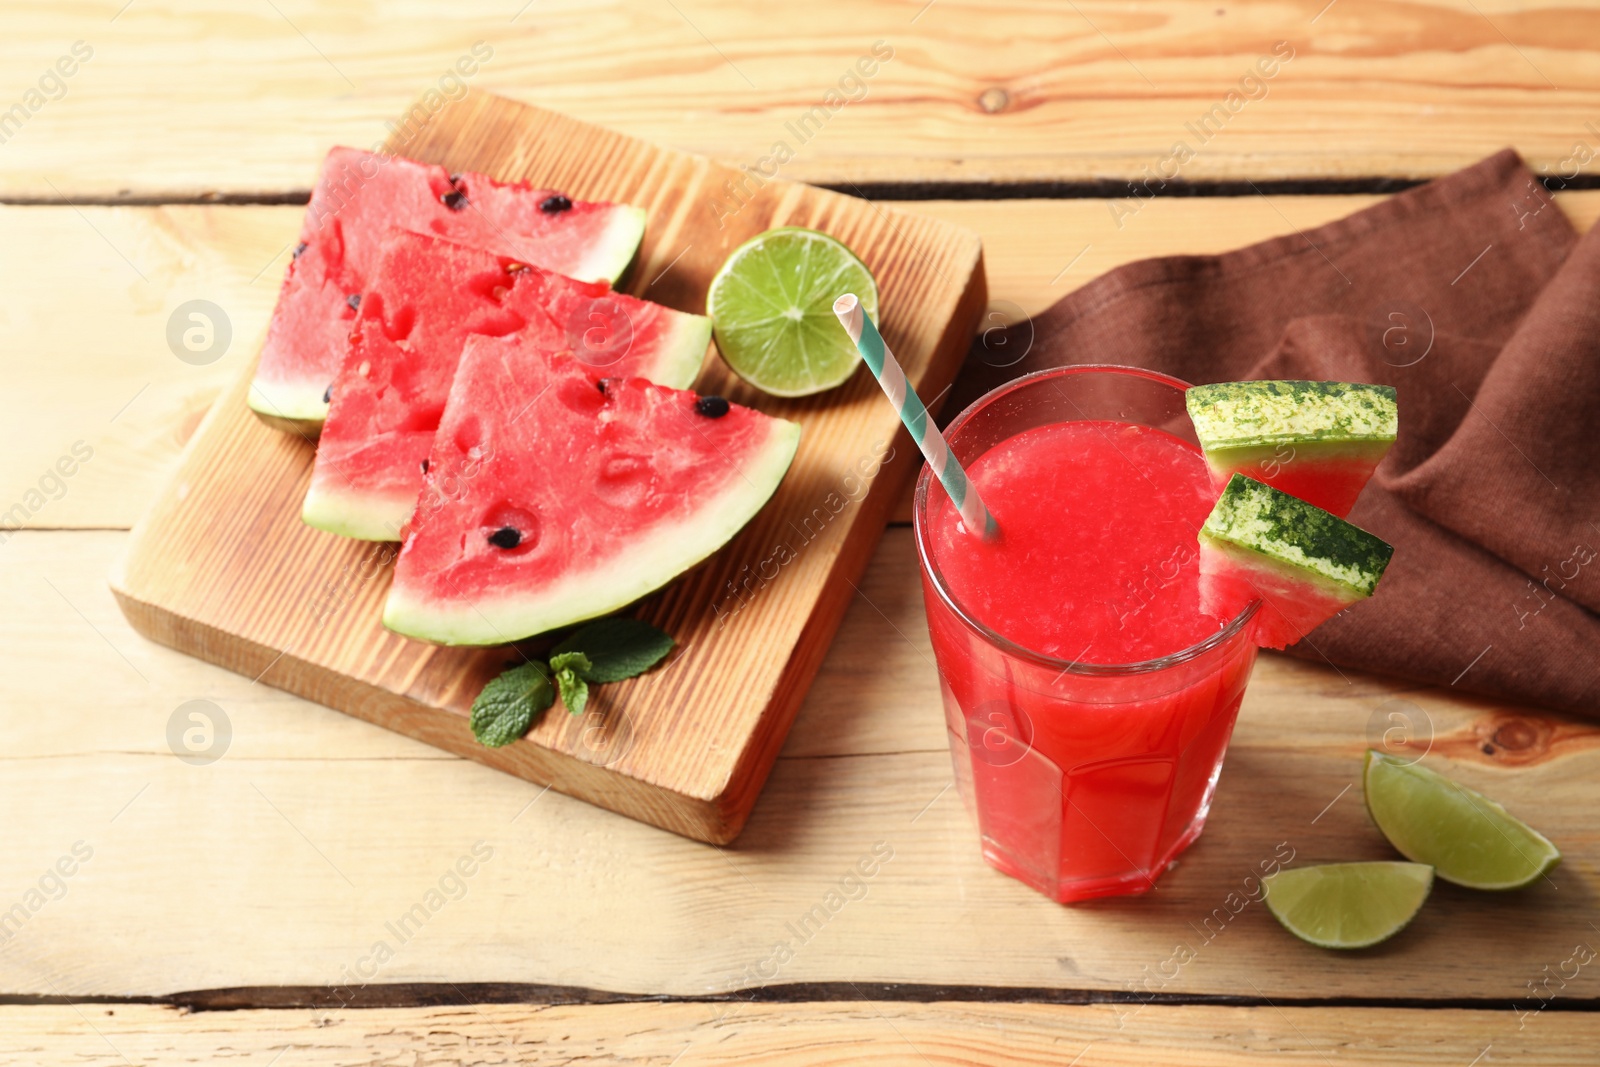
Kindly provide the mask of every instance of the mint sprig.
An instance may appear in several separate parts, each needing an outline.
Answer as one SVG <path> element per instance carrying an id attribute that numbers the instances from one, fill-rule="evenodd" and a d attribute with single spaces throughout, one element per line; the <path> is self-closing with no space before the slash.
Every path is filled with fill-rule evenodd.
<path id="1" fill-rule="evenodd" d="M 510 669 L 488 682 L 472 706 L 470 722 L 475 737 L 487 747 L 501 747 L 525 735 L 536 718 L 552 704 L 554 696 L 547 668 L 538 662 L 530 661 Z"/>
<path id="2" fill-rule="evenodd" d="M 576 650 L 553 655 L 550 660 L 550 667 L 555 674 L 561 699 L 572 715 L 581 714 L 586 704 L 588 693 L 586 675 L 592 668 L 591 660 L 583 653 Z"/>
<path id="3" fill-rule="evenodd" d="M 650 624 L 638 619 L 614 617 L 599 620 L 582 627 L 552 649 L 554 656 L 581 651 L 590 663 L 584 676 L 588 682 L 601 683 L 620 681 L 644 673 L 666 656 L 674 646 L 673 638 Z"/>
<path id="4" fill-rule="evenodd" d="M 582 627 L 555 646 L 548 663 L 529 661 L 509 669 L 488 683 L 472 705 L 471 725 L 475 738 L 488 747 L 501 747 L 525 735 L 537 719 L 552 705 L 557 693 L 571 714 L 581 714 L 586 707 L 590 685 L 624 680 L 642 674 L 660 662 L 675 647 L 672 637 L 648 623 L 632 618 L 606 618 Z"/>

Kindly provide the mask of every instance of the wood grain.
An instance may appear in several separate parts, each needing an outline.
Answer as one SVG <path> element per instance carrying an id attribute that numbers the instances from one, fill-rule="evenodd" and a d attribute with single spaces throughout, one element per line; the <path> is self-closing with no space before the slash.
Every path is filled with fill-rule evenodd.
<path id="1" fill-rule="evenodd" d="M 725 843 L 741 829 L 911 466 L 882 460 L 909 449 L 896 413 L 865 371 L 826 395 L 787 401 L 764 396 L 710 359 L 695 387 L 802 424 L 800 452 L 771 502 L 726 547 L 646 601 L 644 616 L 674 636 L 679 647 L 664 667 L 599 691 L 583 717 L 546 714 L 523 740 L 492 750 L 473 740 L 466 716 L 488 680 L 529 654 L 512 648 L 449 649 L 403 638 L 380 624 L 394 549 L 332 536 L 303 525 L 299 516 L 314 452 L 306 438 L 269 429 L 245 408 L 248 371 L 220 398 L 167 486 L 135 530 L 112 585 L 136 629 L 151 638 L 456 753 L 691 837 Z M 709 280 L 734 246 L 772 226 L 799 225 L 829 232 L 849 245 L 874 272 L 881 293 L 881 327 L 913 384 L 936 396 L 952 382 L 987 298 L 978 236 L 933 219 L 889 213 L 868 202 L 778 181 L 752 188 L 734 210 L 720 191 L 740 176 L 713 164 L 481 93 L 434 115 L 419 129 L 396 134 L 394 147 L 415 158 L 646 208 L 649 220 L 630 291 L 682 310 L 702 311 Z"/>
<path id="2" fill-rule="evenodd" d="M 757 1063 L 791 1067 L 855 1064 L 925 1067 L 931 1064 L 1139 1067 L 1149 1064 L 1216 1067 L 1287 1063 L 1463 1067 L 1491 1046 L 1494 1060 L 1560 1065 L 1590 1064 L 1600 1033 L 1600 1018 L 1582 1014 L 1549 1014 L 1520 1032 L 1510 1012 L 1486 1010 L 1317 1009 L 1290 1007 L 1147 1007 L 1130 1016 L 1128 1007 L 966 1003 L 902 1004 L 862 1001 L 784 1005 L 646 1004 L 575 1006 L 468 1005 L 346 1012 L 319 1017 L 296 1011 L 230 1011 L 185 1015 L 171 1008 L 127 1004 L 0 1008 L 0 1021 L 12 1050 L 0 1049 L 0 1067 L 150 1063 L 232 1063 L 247 1067 L 268 1067 L 279 1060 L 297 1065 L 571 1063 L 591 1065 L 701 1065 Z"/>
<path id="3" fill-rule="evenodd" d="M 20 207 L 0 207 L 0 243 L 13 251 L 0 261 L 0 318 L 7 340 L 0 353 L 9 396 L 27 398 L 0 421 L 0 523 L 45 528 L 131 526 L 172 472 L 179 452 L 220 392 L 254 358 L 253 340 L 263 332 L 304 209 L 177 206 L 126 208 Z M 217 307 L 232 339 L 210 362 L 184 362 L 166 340 L 169 320 L 192 300 L 207 300 Z M 65 465 L 73 472 L 63 478 L 55 465 L 79 443 L 90 459 Z"/>
<path id="4" fill-rule="evenodd" d="M 26 515 L 29 528 L 129 527 L 173 472 L 179 452 L 206 410 L 252 353 L 249 343 L 263 331 L 302 212 L 299 207 L 171 206 L 156 207 L 0 207 L 0 243 L 7 247 L 57 249 L 75 264 L 74 286 L 66 287 L 27 256 L 0 257 L 0 288 L 16 297 L 0 307 L 11 343 L 0 347 L 0 368 L 30 401 L 0 422 L 0 509 L 16 505 L 77 439 L 94 448 L 94 459 L 67 481 L 67 492 Z M 1218 198 L 1153 201 L 1119 230 L 1104 200 L 879 203 L 887 211 L 903 210 L 951 222 L 982 235 L 991 293 L 984 328 L 1034 314 L 1102 271 L 1140 257 L 1218 251 L 1327 222 L 1380 199 L 1364 196 Z M 164 331 L 176 306 L 192 298 L 211 299 L 227 314 L 236 340 L 222 358 L 207 367 L 184 364 L 169 349 Z M 1600 190 L 1557 194 L 1555 200 L 1582 231 L 1600 217 Z M 116 251 L 126 251 L 152 282 L 140 281 Z"/>
<path id="5" fill-rule="evenodd" d="M 1262 656 L 1206 836 L 1147 899 L 1062 909 L 984 868 L 952 791 L 907 534 L 891 530 L 864 576 L 744 836 L 719 850 L 628 821 L 139 638 L 118 611 L 102 578 L 126 543 L 126 529 L 169 477 L 201 417 L 253 351 L 301 209 L 264 206 L 95 207 L 84 201 L 303 195 L 327 144 L 366 144 L 480 39 L 495 51 L 470 82 L 677 148 L 754 165 L 878 37 L 896 54 L 782 169 L 783 178 L 830 182 L 1106 182 L 1114 194 L 1159 160 L 1276 39 L 1292 41 L 1297 57 L 1181 170 L 1189 181 L 1436 175 L 1512 143 L 1549 174 L 1600 143 L 1596 5 L 1575 0 L 1087 2 L 896 0 L 748 6 L 732 0 L 544 0 L 530 4 L 65 0 L 8 9 L 0 52 L 1 113 L 80 38 L 96 55 L 0 149 L 0 198 L 56 205 L 0 208 L 2 368 L 17 397 L 0 426 L 0 509 L 41 494 L 22 534 L 0 533 L 0 814 L 0 916 L 80 839 L 95 855 L 0 948 L 0 1063 L 582 1063 L 1231 1064 L 1593 1063 L 1600 987 L 1592 964 L 1562 986 L 1550 981 L 1580 942 L 1591 946 L 1600 848 L 1590 821 L 1600 730 L 1530 711 Z M 1440 888 L 1412 929 L 1376 952 L 1335 956 L 1292 942 L 1253 904 L 1159 991 L 1245 997 L 1258 1006 L 977 1003 L 972 983 L 1035 988 L 1041 1000 L 1133 994 L 1222 900 L 1263 845 L 1290 839 L 1311 860 L 1381 857 L 1350 771 L 1389 700 L 1412 701 L 1431 721 L 1430 765 L 1462 775 L 1553 835 L 1568 854 L 1554 884 L 1500 898 Z M 1109 200 L 916 203 L 903 208 L 980 231 L 990 269 L 989 326 L 1038 310 L 1099 271 L 1136 257 L 1227 248 L 1342 216 L 1369 198 L 1276 196 L 1151 202 L 1118 230 Z M 479 840 L 495 855 L 370 981 L 430 983 L 437 1007 L 208 1011 L 84 998 L 277 983 L 327 995 Z M 782 935 L 876 839 L 893 842 L 896 858 L 776 978 L 829 984 L 849 999 L 820 1003 L 471 1004 L 494 979 L 668 996 L 731 996 Z M 175 360 L 163 336 L 173 309 L 193 297 L 223 306 L 238 334 L 225 358 L 199 368 Z M 189 700 L 207 700 L 232 720 L 230 745 L 214 765 L 183 765 L 168 748 L 169 722 Z M 880 1000 L 874 980 L 970 986 L 948 1001 Z M 80 439 L 95 450 L 58 492 L 44 478 Z M 1584 229 L 1600 212 L 1600 192 L 1557 196 Z M 241 991 L 233 1003 L 297 1003 L 283 987 Z M 1362 997 L 1365 1008 L 1290 1003 L 1328 997 Z M 1395 1007 L 1467 998 L 1481 1010 Z M 1556 998 L 1534 1015 L 1529 982 Z"/>
<path id="6" fill-rule="evenodd" d="M 953 789 L 909 531 L 896 527 L 883 538 L 746 829 L 732 848 L 711 848 L 534 786 L 140 639 L 120 615 L 101 577 L 128 537 L 116 532 L 22 532 L 0 549 L 0 639 L 16 669 L 0 672 L 0 811 L 14 812 L 0 860 L 1 913 L 80 839 L 95 855 L 0 948 L 0 991 L 50 996 L 156 994 L 240 986 L 340 987 L 360 967 L 368 983 L 520 982 L 653 995 L 700 996 L 795 982 L 894 982 L 1266 998 L 1473 999 L 1492 1006 L 1530 1005 L 1528 984 L 1565 970 L 1555 1006 L 1600 999 L 1600 969 L 1567 964 L 1577 943 L 1600 947 L 1594 921 L 1600 842 L 1590 803 L 1600 766 L 1600 727 L 1263 654 L 1246 696 L 1207 832 L 1150 895 L 1063 908 L 983 865 L 972 826 Z M 1367 953 L 1333 954 L 1294 941 L 1254 902 L 1218 930 L 1215 914 L 1284 841 L 1298 864 L 1393 857 L 1362 808 L 1358 778 L 1363 748 L 1378 740 L 1398 707 L 1434 739 L 1426 762 L 1486 792 L 1551 836 L 1567 856 L 1549 882 L 1509 896 L 1438 886 L 1419 918 L 1395 940 Z M 183 704 L 207 699 L 231 721 L 231 742 L 216 763 L 194 767 L 174 758 L 166 731 Z M 404 943 L 390 930 L 481 841 L 494 852 Z M 861 891 L 843 879 L 879 841 L 894 851 Z M 841 886 L 854 897 L 820 927 L 790 931 Z M 792 959 L 773 970 L 777 942 L 791 942 Z M 1169 963 L 1180 942 L 1196 950 L 1187 965 Z M 373 946 L 382 939 L 394 955 L 378 964 Z"/>
<path id="7" fill-rule="evenodd" d="M 1567 850 L 1558 888 L 1499 898 L 1440 889 L 1417 927 L 1375 954 L 1333 955 L 1295 944 L 1253 905 L 1163 992 L 1272 997 L 1495 998 L 1509 1006 L 1579 941 L 1589 942 L 1600 850 L 1587 817 L 1600 735 L 1587 725 L 1264 655 L 1257 666 L 1207 835 L 1146 900 L 1063 909 L 986 869 L 953 793 L 908 536 L 892 530 L 866 572 L 744 836 L 721 852 L 647 828 L 143 640 L 127 626 L 103 581 L 126 535 L 91 531 L 19 533 L 0 547 L 0 631 L 9 669 L 0 673 L 0 811 L 14 813 L 0 858 L 0 903 L 9 909 L 77 839 L 93 844 L 96 858 L 0 950 L 0 992 L 44 995 L 143 994 L 246 985 L 329 986 L 478 839 L 497 848 L 483 875 L 377 975 L 376 982 L 538 981 L 646 993 L 721 992 L 770 951 L 774 933 L 810 907 L 874 839 L 894 841 L 897 859 L 785 970 L 781 981 L 902 981 L 1124 991 L 1169 957 L 1175 940 L 1220 903 L 1256 850 L 1309 828 L 1308 862 L 1384 855 L 1353 794 L 1320 811 L 1351 782 L 1373 717 L 1387 699 L 1412 700 L 1432 718 L 1435 761 L 1527 815 Z M 0 359 L 32 401 L 0 425 L 10 455 L 40 436 L 85 437 L 87 412 L 127 401 L 107 386 L 126 359 L 152 370 L 150 389 L 96 443 L 96 463 L 119 464 L 108 485 L 71 481 L 71 524 L 125 527 L 173 468 L 181 403 L 199 371 L 219 391 L 224 372 L 180 364 L 165 347 L 166 290 L 152 296 L 72 208 L 0 208 L 8 248 L 71 247 L 83 287 L 74 295 L 19 255 L 0 258 L 15 330 Z M 1156 201 L 1119 232 L 1101 201 L 916 204 L 914 208 L 983 233 L 996 313 L 1036 309 L 1120 259 L 1231 247 L 1347 214 L 1367 197 Z M 207 281 L 248 280 L 296 233 L 299 208 L 212 207 L 83 208 L 83 215 L 121 247 L 160 250 L 137 261 L 175 293 L 209 295 Z M 193 699 L 212 700 L 232 721 L 231 747 L 210 767 L 182 765 L 166 746 L 168 719 Z M 1426 1038 L 1429 1021 L 1463 1016 L 1380 1009 L 1370 1032 L 1398 1063 L 1404 1053 L 1463 1066 L 1473 1058 Z M 286 1011 L 263 1016 L 297 1057 L 351 1031 Z M 272 273 L 226 305 L 242 335 L 255 336 L 277 285 Z M 1556 197 L 1583 229 L 1600 213 L 1600 192 Z M 1204 1024 L 1174 1039 L 1226 1063 Z M 1593 1000 L 1600 990 L 1588 967 L 1561 997 Z M 1537 1036 L 1581 1017 L 1547 1009 L 1528 1028 Z M 1581 1032 L 1539 1051 L 1552 1058 L 1594 1043 Z M 21 359 L 21 352 L 56 356 L 71 378 Z M 874 1014 L 837 1038 L 843 1041 L 881 1025 Z M 1094 247 L 1053 286 L 1051 281 L 1086 242 Z M 11 1013 L 0 1032 L 35 1033 Z M 1258 1026 L 1272 1026 L 1273 1010 L 1251 1009 Z M 1342 1013 L 1331 1034 L 1359 1025 Z M 74 1038 L 73 1053 L 101 1054 Z"/>
<path id="8" fill-rule="evenodd" d="M 1273 0 L 1044 3 L 1026 0 L 977 5 L 967 0 L 822 0 L 800 5 L 748 5 L 735 0 L 549 0 L 479 4 L 415 0 L 377 5 L 295 0 L 253 4 L 208 0 L 175 5 L 136 0 L 63 0 L 9 11 L 0 68 L 5 108 L 18 101 L 78 39 L 95 54 L 5 142 L 0 196 L 49 198 L 269 193 L 310 187 L 321 151 L 336 141 L 367 147 L 424 90 L 456 92 L 453 69 L 480 42 L 491 51 L 468 82 L 669 146 L 753 166 L 783 140 L 795 154 L 783 177 L 814 182 L 912 181 L 1141 180 L 1183 141 L 1197 153 L 1179 171 L 1188 180 L 1427 176 L 1449 171 L 1513 143 L 1537 165 L 1559 173 L 1577 143 L 1600 150 L 1600 11 L 1560 0 L 1515 5 L 1487 0 Z M 860 99 L 833 110 L 822 129 L 802 141 L 785 127 L 821 104 L 879 40 L 894 52 L 871 76 L 844 86 Z M 1245 82 L 1255 64 L 1284 40 L 1295 54 L 1269 81 Z M 1242 88 L 1235 111 L 1204 141 L 1188 130 Z"/>

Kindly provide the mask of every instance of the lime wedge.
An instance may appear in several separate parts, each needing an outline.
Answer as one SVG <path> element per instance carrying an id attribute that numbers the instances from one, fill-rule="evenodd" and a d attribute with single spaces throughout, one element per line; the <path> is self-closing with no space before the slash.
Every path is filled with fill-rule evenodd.
<path id="1" fill-rule="evenodd" d="M 1433 869 L 1424 864 L 1399 862 L 1365 862 L 1326 865 L 1282 870 L 1263 879 L 1267 892 L 1266 905 L 1279 922 L 1297 937 L 1321 948 L 1354 949 L 1372 946 L 1394 935 L 1411 920 L 1428 896 L 1433 882 Z"/>
<path id="2" fill-rule="evenodd" d="M 856 293 L 866 314 L 876 317 L 878 306 L 877 284 L 864 264 L 844 244 L 820 232 L 801 228 L 781 228 L 767 231 L 742 244 L 730 255 L 711 282 L 706 304 L 719 350 L 730 367 L 744 379 L 769 394 L 787 397 L 810 395 L 840 385 L 851 376 L 860 360 L 857 351 L 832 311 L 833 302 L 843 293 Z"/>
<path id="3" fill-rule="evenodd" d="M 1554 843 L 1504 810 L 1498 803 L 1432 770 L 1369 749 L 1366 759 L 1364 782 L 1366 804 L 1374 822 L 1399 852 L 1415 861 L 1432 865 L 1442 879 L 1465 887 L 1484 890 L 1507 890 L 1526 886 L 1552 870 L 1562 858 Z"/>

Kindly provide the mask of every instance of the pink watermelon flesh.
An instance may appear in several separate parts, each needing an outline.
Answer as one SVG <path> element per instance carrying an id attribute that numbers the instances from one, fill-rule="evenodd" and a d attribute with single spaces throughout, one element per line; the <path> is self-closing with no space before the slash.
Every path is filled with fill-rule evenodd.
<path id="1" fill-rule="evenodd" d="M 794 458 L 800 426 L 722 401 L 633 379 L 608 378 L 599 383 L 575 358 L 542 352 L 521 336 L 468 340 L 431 453 L 425 486 L 395 567 L 383 622 L 397 632 L 439 643 L 474 645 L 506 643 L 615 611 L 660 587 L 722 546 L 756 514 L 775 490 Z"/>
<path id="2" fill-rule="evenodd" d="M 631 206 L 570 200 L 554 190 L 534 188 L 526 183 L 501 183 L 475 173 L 452 175 L 442 167 L 337 146 L 329 153 L 304 218 L 297 248 L 286 274 L 249 397 L 250 407 L 272 423 L 313 433 L 328 409 L 324 395 L 341 364 L 347 335 L 356 317 L 349 298 L 366 290 L 392 229 L 430 233 L 477 248 L 495 251 L 582 280 L 615 280 L 631 261 L 643 232 L 643 212 Z"/>
<path id="3" fill-rule="evenodd" d="M 1330 513 L 1280 490 L 1237 474 L 1231 478 L 1199 533 L 1201 610 L 1219 619 L 1234 619 L 1254 601 L 1261 602 L 1251 623 L 1254 641 L 1260 646 L 1281 649 L 1302 639 L 1319 624 L 1355 602 L 1372 596 L 1392 555 L 1392 546 Z"/>
<path id="4" fill-rule="evenodd" d="M 1368 383 L 1292 380 L 1256 380 L 1195 386 L 1186 390 L 1185 403 L 1220 495 L 1235 473 L 1279 489 L 1339 517 L 1347 516 L 1363 488 L 1399 433 L 1397 393 L 1393 387 Z"/>
<path id="5" fill-rule="evenodd" d="M 1202 610 L 1220 619 L 1234 619 L 1254 600 L 1262 601 L 1251 624 L 1254 643 L 1261 647 L 1282 649 L 1301 640 L 1317 626 L 1361 598 L 1331 587 L 1324 588 L 1300 575 L 1263 565 L 1259 560 L 1202 542 L 1200 560 L 1200 591 Z"/>
<path id="6" fill-rule="evenodd" d="M 710 320 L 616 293 L 603 282 L 584 283 L 474 249 L 414 233 L 392 237 L 351 330 L 348 352 L 331 389 L 332 405 L 321 436 L 303 515 L 305 522 L 334 533 L 370 540 L 397 540 L 415 505 L 434 433 L 442 417 L 465 339 L 472 335 L 519 335 L 533 351 L 572 353 L 590 378 L 636 376 L 677 388 L 687 387 L 697 374 L 709 342 Z"/>
<path id="7" fill-rule="evenodd" d="M 1389 449 L 1390 442 L 1371 444 L 1349 443 L 1329 444 L 1299 442 L 1292 445 L 1279 444 L 1270 449 L 1216 450 L 1206 456 L 1216 490 L 1220 493 L 1235 473 L 1268 484 L 1342 518 L 1348 515 L 1377 466 Z"/>

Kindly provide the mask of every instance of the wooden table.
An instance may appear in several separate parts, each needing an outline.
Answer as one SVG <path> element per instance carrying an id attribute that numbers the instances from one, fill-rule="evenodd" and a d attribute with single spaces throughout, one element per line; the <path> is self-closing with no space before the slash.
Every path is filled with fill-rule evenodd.
<path id="1" fill-rule="evenodd" d="M 25 117 L 0 126 L 0 318 L 9 410 L 0 424 L 0 511 L 22 502 L 29 527 L 0 543 L 0 707 L 6 741 L 0 778 L 0 912 L 22 916 L 0 931 L 0 1063 L 714 1063 L 1257 1063 L 1593 1063 L 1600 1059 L 1600 965 L 1572 962 L 1600 942 L 1596 919 L 1600 729 L 1529 710 L 1265 655 L 1255 672 L 1207 834 L 1149 896 L 1060 908 L 983 866 L 951 779 L 907 526 L 890 527 L 746 832 L 728 849 L 695 844 L 491 771 L 145 642 L 128 630 L 105 587 L 106 570 L 209 403 L 253 354 L 320 154 L 334 141 L 366 145 L 472 49 L 490 50 L 470 82 L 671 145 L 751 165 L 832 87 L 854 94 L 782 172 L 963 223 L 984 235 L 996 322 L 1031 314 L 1110 266 L 1144 256 L 1223 249 L 1342 216 L 1407 181 L 1449 171 L 1509 143 L 1550 174 L 1600 145 L 1600 10 L 1569 4 L 1306 2 L 970 3 L 965 0 L 758 5 L 716 1 L 315 4 L 307 0 L 74 0 L 7 7 L 0 112 L 20 101 Z M 1260 859 L 1289 846 L 1299 862 L 1386 857 L 1354 787 L 1361 753 L 1396 708 L 1431 727 L 1430 761 L 1532 815 L 1568 856 L 1549 882 L 1503 898 L 1439 887 L 1414 926 L 1378 950 L 1337 956 L 1293 941 L 1257 903 L 1233 913 L 1227 901 Z M 1187 128 L 1238 88 L 1247 100 L 1181 171 L 1191 193 L 1117 210 Z M 176 359 L 165 337 L 173 309 L 195 298 L 224 308 L 234 339 L 222 358 L 201 367 Z M 232 725 L 222 758 L 201 766 L 174 757 L 168 726 L 188 700 L 212 701 Z M 792 929 L 874 847 L 893 856 L 817 929 Z M 1600 214 L 1600 191 L 1556 196 L 1580 228 Z M 877 40 L 894 50 L 871 79 L 840 81 Z M 1244 79 L 1278 48 L 1273 77 Z M 70 478 L 50 473 L 78 449 Z"/>

